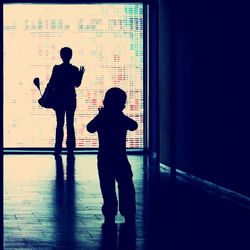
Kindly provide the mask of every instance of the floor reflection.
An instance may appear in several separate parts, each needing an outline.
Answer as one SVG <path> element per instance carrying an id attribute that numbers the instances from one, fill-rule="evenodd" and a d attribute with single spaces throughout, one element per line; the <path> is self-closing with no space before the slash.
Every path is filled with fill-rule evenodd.
<path id="1" fill-rule="evenodd" d="M 113 250 L 117 250 L 115 249 L 124 250 L 135 250 L 136 248 L 136 229 L 135 225 L 129 225 L 125 223 L 108 225 L 104 223 L 102 226 L 102 235 L 100 247 L 100 250 L 108 250 L 106 249 Z M 118 230 L 119 227 L 119 232 Z"/>
<path id="2" fill-rule="evenodd" d="M 171 250 L 188 249 L 250 249 L 249 234 L 250 217 L 249 208 L 232 203 L 228 200 L 223 200 L 215 194 L 207 193 L 179 178 L 173 184 L 168 172 L 162 172 L 158 181 L 150 177 L 159 175 L 149 168 L 154 166 L 151 162 L 148 167 L 148 161 L 142 156 L 128 156 L 133 169 L 136 194 L 136 226 L 124 224 L 124 218 L 118 214 L 116 218 L 116 224 L 111 227 L 103 226 L 103 216 L 101 212 L 102 200 L 96 166 L 96 155 L 75 155 L 75 159 L 64 156 L 55 159 L 52 155 L 6 155 L 4 159 L 4 249 L 52 249 L 129 250 L 154 250 L 167 249 Z"/>
<path id="3" fill-rule="evenodd" d="M 55 233 L 56 244 L 59 248 L 61 246 L 65 248 L 71 249 L 75 248 L 75 244 L 76 240 L 75 235 L 76 217 L 75 194 L 75 160 L 74 156 L 67 156 L 66 173 L 66 179 L 65 177 L 64 170 L 63 161 L 61 156 L 55 156 L 56 166 L 56 170 L 55 193 L 54 199 L 55 205 L 55 210 L 54 208 L 56 220 Z"/>
<path id="4" fill-rule="evenodd" d="M 117 243 L 118 229 L 117 224 L 107 225 L 103 223 L 102 228 L 102 234 L 100 246 L 100 250 L 104 250 L 108 249 L 113 250 L 117 249 Z"/>
<path id="5" fill-rule="evenodd" d="M 119 249 L 126 250 L 126 249 L 135 250 L 136 248 L 136 229 L 135 225 L 128 225 L 125 223 L 121 224 L 120 223 L 119 232 L 119 245 L 118 243 Z"/>

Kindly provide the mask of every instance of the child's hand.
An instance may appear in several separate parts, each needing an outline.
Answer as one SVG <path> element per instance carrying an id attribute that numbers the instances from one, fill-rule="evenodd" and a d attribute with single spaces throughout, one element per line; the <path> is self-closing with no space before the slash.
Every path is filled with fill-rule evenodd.
<path id="1" fill-rule="evenodd" d="M 104 109 L 103 107 L 99 107 L 98 109 L 99 113 L 102 113 Z"/>

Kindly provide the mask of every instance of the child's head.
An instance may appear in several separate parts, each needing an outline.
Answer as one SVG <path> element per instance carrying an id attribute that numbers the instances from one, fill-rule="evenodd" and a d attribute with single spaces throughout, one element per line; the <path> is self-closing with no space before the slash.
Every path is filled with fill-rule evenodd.
<path id="1" fill-rule="evenodd" d="M 60 55 L 63 62 L 68 63 L 69 63 L 70 59 L 71 61 L 72 55 L 72 49 L 68 47 L 63 47 L 60 51 Z"/>
<path id="2" fill-rule="evenodd" d="M 107 109 L 115 111 L 122 111 L 125 107 L 126 100 L 127 96 L 125 92 L 121 89 L 117 87 L 112 87 L 114 88 L 111 88 L 106 92 L 103 103 L 104 104 L 104 108 Z"/>

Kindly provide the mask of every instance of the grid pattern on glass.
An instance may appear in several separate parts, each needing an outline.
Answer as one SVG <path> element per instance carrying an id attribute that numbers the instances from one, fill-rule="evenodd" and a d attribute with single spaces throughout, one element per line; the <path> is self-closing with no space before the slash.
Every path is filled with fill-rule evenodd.
<path id="1" fill-rule="evenodd" d="M 41 88 L 44 89 L 49 79 L 54 65 L 61 63 L 59 54 L 60 48 L 67 46 L 72 48 L 73 56 L 71 63 L 77 66 L 84 65 L 86 69 L 81 86 L 77 90 L 77 108 L 75 117 L 76 141 L 77 148 L 98 148 L 97 135 L 86 132 L 86 125 L 97 113 L 107 89 L 114 86 L 120 87 L 126 91 L 128 98 L 124 113 L 137 121 L 139 126 L 135 132 L 128 132 L 127 148 L 143 148 L 143 142 L 143 4 L 137 4 L 76 4 L 72 5 L 26 4 L 4 4 L 4 10 L 4 138 L 4 147 L 53 147 L 56 123 L 54 111 L 40 107 L 37 101 L 40 95 L 32 82 L 34 77 L 38 76 L 41 80 Z"/>

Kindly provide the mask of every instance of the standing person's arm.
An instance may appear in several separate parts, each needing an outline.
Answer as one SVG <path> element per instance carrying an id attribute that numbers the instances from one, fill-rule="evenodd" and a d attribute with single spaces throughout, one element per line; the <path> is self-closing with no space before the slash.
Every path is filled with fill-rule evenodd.
<path id="1" fill-rule="evenodd" d="M 136 121 L 126 116 L 125 115 L 127 129 L 131 131 L 133 131 L 137 129 L 138 127 L 138 125 Z"/>
<path id="2" fill-rule="evenodd" d="M 49 84 L 51 84 L 55 85 L 56 84 L 56 80 L 57 76 L 56 77 L 57 72 L 56 74 L 57 66 L 56 64 L 53 68 L 51 76 L 49 82 Z"/>
<path id="3" fill-rule="evenodd" d="M 85 70 L 84 66 L 80 66 L 80 67 L 79 71 L 77 67 L 75 67 L 76 69 L 75 78 L 74 85 L 75 87 L 79 87 L 81 84 L 83 75 L 85 71 Z"/>

